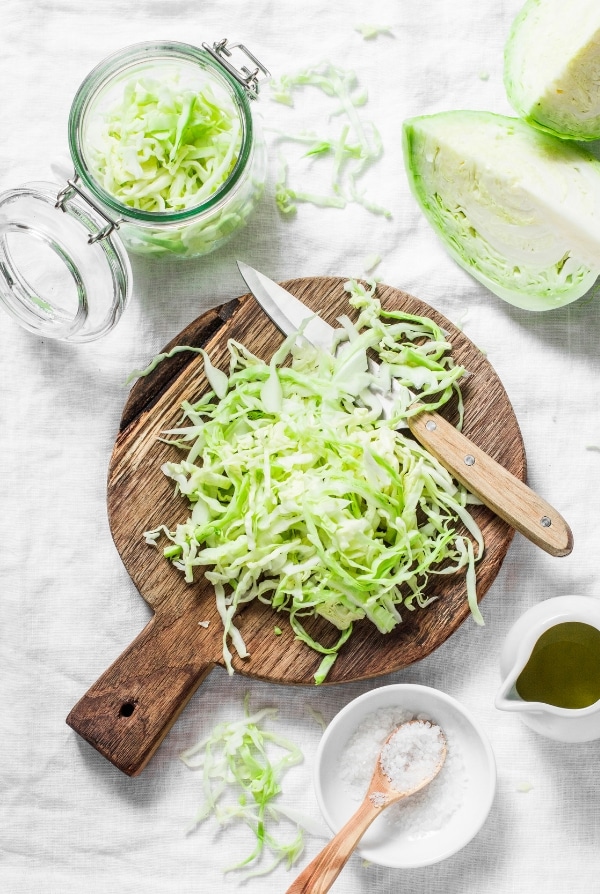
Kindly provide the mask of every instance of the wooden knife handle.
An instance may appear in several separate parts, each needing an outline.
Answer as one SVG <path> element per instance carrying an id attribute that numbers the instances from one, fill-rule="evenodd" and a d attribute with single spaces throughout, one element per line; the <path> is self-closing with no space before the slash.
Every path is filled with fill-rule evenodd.
<path id="1" fill-rule="evenodd" d="M 573 547 L 573 537 L 569 526 L 556 510 L 521 481 L 474 444 L 441 416 L 427 411 L 423 411 L 407 420 L 411 431 L 420 443 L 427 448 L 452 475 L 496 514 L 538 546 L 553 556 L 564 556 L 569 554 Z"/>
<path id="2" fill-rule="evenodd" d="M 146 765 L 198 686 L 215 664 L 204 659 L 197 621 L 185 613 L 177 617 L 166 620 L 155 615 L 132 643 L 74 706 L 67 718 L 66 723 L 120 770 L 129 776 L 136 776 Z"/>

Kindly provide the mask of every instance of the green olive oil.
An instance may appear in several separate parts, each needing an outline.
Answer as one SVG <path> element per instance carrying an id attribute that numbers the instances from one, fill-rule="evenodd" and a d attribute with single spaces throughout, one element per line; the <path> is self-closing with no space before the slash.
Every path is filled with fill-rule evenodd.
<path id="1" fill-rule="evenodd" d="M 557 625 L 544 632 L 537 642 L 528 661 L 516 681 L 517 692 L 524 701 L 536 701 L 568 709 L 580 709 L 590 706 L 600 699 L 600 629 L 581 622 L 566 622 Z"/>

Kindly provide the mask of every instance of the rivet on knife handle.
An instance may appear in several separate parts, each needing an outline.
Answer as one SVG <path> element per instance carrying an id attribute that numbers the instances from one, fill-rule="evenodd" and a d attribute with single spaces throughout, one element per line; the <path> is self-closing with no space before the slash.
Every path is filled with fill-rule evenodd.
<path id="1" fill-rule="evenodd" d="M 564 556 L 569 554 L 573 547 L 573 538 L 571 530 L 560 514 L 526 485 L 475 445 L 442 417 L 437 414 L 424 411 L 408 419 L 410 429 L 419 442 L 433 454 L 448 471 L 497 515 L 542 549 L 554 556 Z"/>

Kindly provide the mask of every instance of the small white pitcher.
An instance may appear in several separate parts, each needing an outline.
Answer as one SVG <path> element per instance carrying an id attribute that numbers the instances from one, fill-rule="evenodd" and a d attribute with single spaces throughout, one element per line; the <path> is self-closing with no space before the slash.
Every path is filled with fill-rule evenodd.
<path id="1" fill-rule="evenodd" d="M 495 705 L 499 710 L 516 712 L 527 726 L 548 738 L 563 742 L 584 742 L 600 738 L 600 700 L 585 708 L 565 708 L 539 701 L 525 700 L 520 696 L 516 686 L 517 681 L 526 666 L 539 639 L 544 633 L 557 625 L 567 622 L 579 622 L 594 627 L 600 631 L 600 599 L 575 595 L 568 595 L 549 599 L 537 604 L 522 615 L 508 633 L 502 649 L 500 663 L 503 682 L 495 698 Z"/>

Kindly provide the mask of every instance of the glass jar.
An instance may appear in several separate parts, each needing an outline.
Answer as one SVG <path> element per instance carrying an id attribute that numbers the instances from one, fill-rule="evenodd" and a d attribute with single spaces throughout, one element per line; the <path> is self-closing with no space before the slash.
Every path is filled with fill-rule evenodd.
<path id="1" fill-rule="evenodd" d="M 219 248 L 247 221 L 263 191 L 266 175 L 266 146 L 259 123 L 252 113 L 251 104 L 269 71 L 242 45 L 223 41 L 200 48 L 176 42 L 145 42 L 128 47 L 103 60 L 86 78 L 74 97 L 69 117 L 68 140 L 74 175 L 59 187 L 49 183 L 29 183 L 0 195 L 0 303 L 22 326 L 37 334 L 74 341 L 90 341 L 108 332 L 119 319 L 131 290 L 130 252 L 152 257 L 198 258 Z M 235 55 L 242 57 L 242 65 L 234 64 Z"/>

